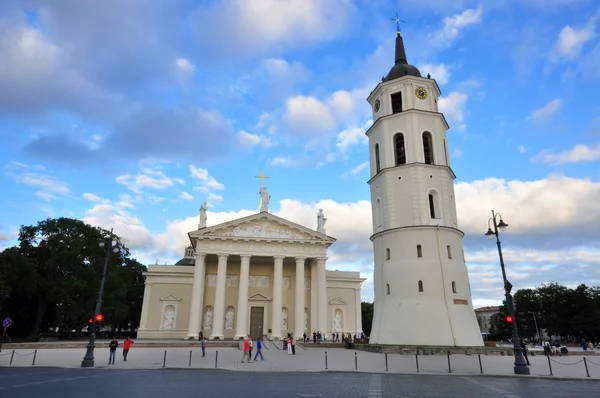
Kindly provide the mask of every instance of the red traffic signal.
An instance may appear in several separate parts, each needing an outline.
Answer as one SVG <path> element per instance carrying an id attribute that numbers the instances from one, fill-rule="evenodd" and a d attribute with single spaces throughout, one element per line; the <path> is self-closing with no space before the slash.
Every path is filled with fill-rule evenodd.
<path id="1" fill-rule="evenodd" d="M 96 318 L 96 322 L 102 322 L 103 318 L 103 315 L 102 314 L 98 314 L 97 316 L 96 314 L 95 320 Z"/>
<path id="2" fill-rule="evenodd" d="M 505 319 L 506 323 L 508 324 L 512 324 L 513 322 L 513 317 L 509 315 L 507 315 Z"/>
<path id="3" fill-rule="evenodd" d="M 91 324 L 93 323 L 93 320 L 91 318 L 87 321 Z"/>

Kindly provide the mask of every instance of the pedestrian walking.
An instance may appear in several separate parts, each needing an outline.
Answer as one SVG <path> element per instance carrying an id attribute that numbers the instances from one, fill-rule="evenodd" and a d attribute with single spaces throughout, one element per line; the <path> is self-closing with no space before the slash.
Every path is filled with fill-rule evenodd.
<path id="1" fill-rule="evenodd" d="M 258 338 L 256 344 L 257 351 L 254 358 L 254 361 L 257 361 L 258 356 L 260 356 L 262 362 L 263 360 L 264 362 L 264 358 L 262 354 L 262 343 L 260 338 Z"/>
<path id="2" fill-rule="evenodd" d="M 287 351 L 290 356 L 292 353 L 292 339 L 289 337 L 288 336 L 287 343 Z"/>
<path id="3" fill-rule="evenodd" d="M 248 361 L 251 362 L 252 362 L 252 358 L 253 342 L 251 337 L 249 337 L 249 342 L 250 346 L 248 354 Z"/>
<path id="4" fill-rule="evenodd" d="M 205 353 L 206 343 L 207 343 L 206 338 L 203 338 L 201 342 L 202 356 L 203 357 L 205 357 Z"/>
<path id="5" fill-rule="evenodd" d="M 295 355 L 295 340 L 293 332 L 290 337 L 290 339 L 292 350 L 292 355 Z"/>
<path id="6" fill-rule="evenodd" d="M 124 361 L 128 361 L 127 360 L 128 353 L 131 347 L 131 344 L 134 344 L 134 340 L 133 342 L 129 337 L 127 337 L 124 342 L 123 345 L 123 357 Z"/>
<path id="7" fill-rule="evenodd" d="M 522 349 L 523 355 L 529 367 L 530 363 L 528 359 L 528 354 L 526 345 L 522 339 L 520 342 L 520 344 Z"/>
<path id="8" fill-rule="evenodd" d="M 243 353 L 241 361 L 243 364 L 247 359 L 249 362 L 248 355 L 249 357 L 250 347 L 250 342 L 248 337 L 247 336 L 243 344 Z"/>
<path id="9" fill-rule="evenodd" d="M 109 344 L 109 365 L 112 364 L 114 365 L 116 350 L 119 345 L 119 344 L 115 337 L 114 336 L 112 340 Z"/>

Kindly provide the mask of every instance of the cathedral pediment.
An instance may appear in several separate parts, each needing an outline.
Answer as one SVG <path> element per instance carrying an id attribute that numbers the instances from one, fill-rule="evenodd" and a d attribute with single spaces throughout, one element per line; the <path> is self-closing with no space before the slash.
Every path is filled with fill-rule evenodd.
<path id="1" fill-rule="evenodd" d="M 336 298 L 330 301 L 329 304 L 332 305 L 348 305 L 348 302 L 339 297 L 336 297 Z"/>
<path id="2" fill-rule="evenodd" d="M 253 301 L 267 301 L 271 300 L 267 297 L 259 293 L 257 293 L 250 296 L 249 296 L 248 300 Z"/>
<path id="3" fill-rule="evenodd" d="M 201 239 L 212 238 L 242 239 L 261 240 L 284 240 L 305 241 L 317 243 L 333 243 L 335 239 L 323 234 L 269 213 L 263 212 L 243 218 L 194 231 L 189 233 L 190 238 L 197 238 Z"/>
<path id="4" fill-rule="evenodd" d="M 160 298 L 160 301 L 179 301 L 183 300 L 179 297 L 172 294 L 169 294 Z"/>

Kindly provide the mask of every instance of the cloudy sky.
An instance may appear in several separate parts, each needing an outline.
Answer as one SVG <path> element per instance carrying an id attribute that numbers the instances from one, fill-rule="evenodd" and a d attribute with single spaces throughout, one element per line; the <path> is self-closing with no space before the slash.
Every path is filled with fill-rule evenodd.
<path id="1" fill-rule="evenodd" d="M 0 249 L 14 244 L 20 224 L 31 225 L 47 217 L 71 216 L 115 231 L 126 239 L 136 258 L 145 263 L 171 263 L 182 257 L 188 231 L 197 228 L 199 204 L 209 201 L 209 226 L 257 212 L 259 204 L 257 174 L 267 173 L 273 213 L 315 229 L 317 208 L 323 208 L 328 219 L 327 232 L 338 240 L 331 250 L 328 269 L 359 270 L 366 278 L 362 299 L 372 300 L 371 220 L 366 129 L 372 124 L 370 107 L 365 99 L 394 63 L 395 13 L 399 12 L 409 62 L 436 79 L 444 94 L 439 104 L 451 126 L 449 137 L 460 227 L 465 233 L 465 249 L 475 306 L 498 303 L 503 295 L 495 244 L 483 236 L 492 209 L 499 211 L 510 226 L 503 238 L 508 276 L 517 290 L 553 280 L 567 285 L 600 284 L 600 100 L 600 8 L 595 0 L 507 0 L 503 2 L 460 0 L 176 0 L 32 1 L 2 0 L 0 18 Z"/>

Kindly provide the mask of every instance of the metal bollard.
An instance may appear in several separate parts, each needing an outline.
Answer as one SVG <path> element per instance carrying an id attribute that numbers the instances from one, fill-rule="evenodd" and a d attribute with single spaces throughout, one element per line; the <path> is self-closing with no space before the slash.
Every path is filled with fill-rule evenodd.
<path id="1" fill-rule="evenodd" d="M 450 359 L 450 351 L 447 352 L 447 357 L 448 365 L 449 373 L 452 373 Z"/>
<path id="2" fill-rule="evenodd" d="M 547 358 L 548 359 L 548 363 L 550 372 L 550 376 L 554 376 L 553 375 L 552 369 L 551 362 L 549 355 Z"/>
<path id="3" fill-rule="evenodd" d="M 481 356 L 479 353 L 478 356 L 480 369 L 480 373 L 483 373 L 482 365 Z"/>
<path id="4" fill-rule="evenodd" d="M 13 360 L 15 352 L 15 350 L 13 350 L 11 355 L 10 364 L 8 365 L 12 365 Z"/>
<path id="5" fill-rule="evenodd" d="M 35 365 L 35 362 L 37 354 L 37 350 L 35 350 L 34 353 L 32 364 L 32 366 Z"/>
<path id="6" fill-rule="evenodd" d="M 355 352 L 355 370 L 359 369 L 357 367 L 357 352 Z"/>
<path id="7" fill-rule="evenodd" d="M 215 368 L 217 368 L 218 364 L 218 350 L 216 350 L 215 363 Z"/>
<path id="8" fill-rule="evenodd" d="M 328 367 L 327 356 L 327 351 L 325 351 L 325 368 L 327 371 Z"/>
<path id="9" fill-rule="evenodd" d="M 415 356 L 416 361 L 417 373 L 419 373 L 419 366 L 418 357 L 418 353 L 416 353 Z"/>
<path id="10" fill-rule="evenodd" d="M 189 367 L 191 367 L 192 357 L 192 350 L 190 350 L 189 361 Z"/>
<path id="11" fill-rule="evenodd" d="M 166 364 L 167 351 L 166 349 L 164 353 L 163 364 L 163 368 L 165 368 Z"/>
<path id="12" fill-rule="evenodd" d="M 586 371 L 587 377 L 591 377 L 590 376 L 587 363 L 585 356 L 583 359 Z"/>
<path id="13" fill-rule="evenodd" d="M 385 357 L 386 371 L 388 371 L 388 353 L 385 353 Z"/>

